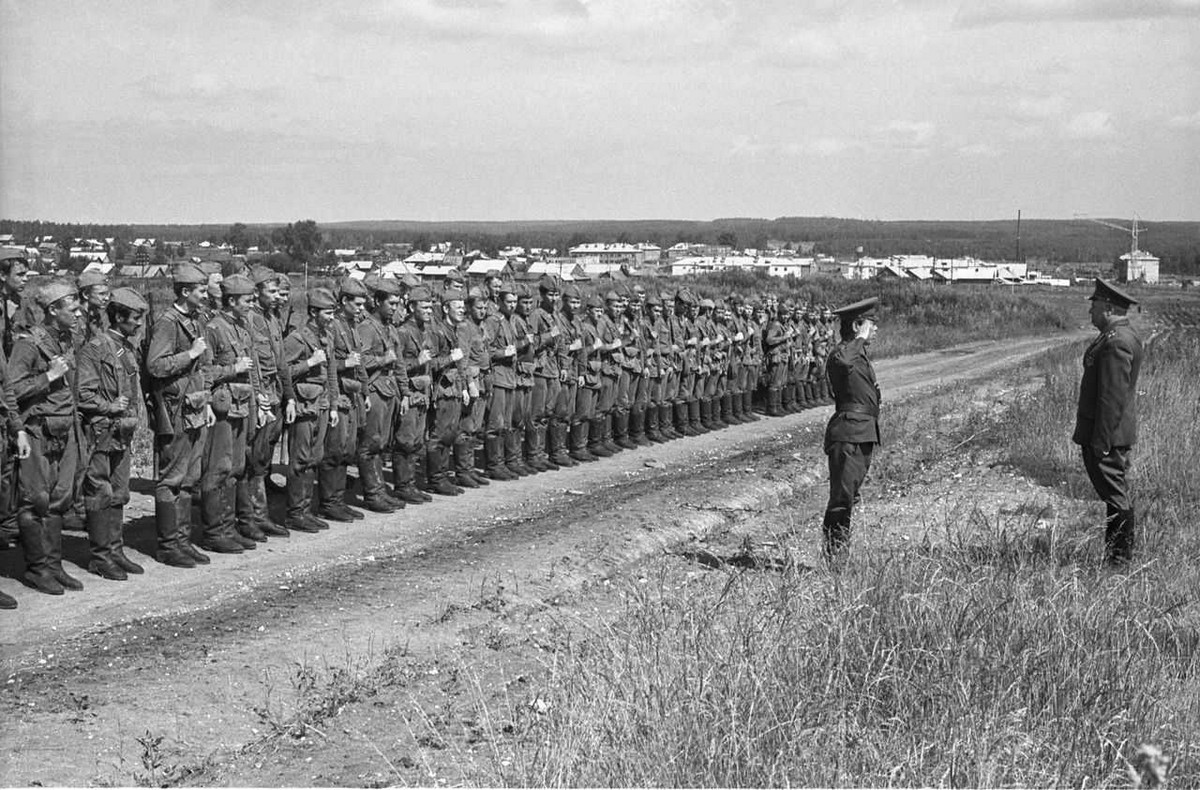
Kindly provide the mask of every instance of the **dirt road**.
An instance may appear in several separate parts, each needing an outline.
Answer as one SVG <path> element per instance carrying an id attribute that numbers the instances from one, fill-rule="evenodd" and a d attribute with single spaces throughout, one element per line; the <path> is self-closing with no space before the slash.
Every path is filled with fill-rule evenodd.
<path id="1" fill-rule="evenodd" d="M 203 784 L 367 784 L 367 774 L 294 770 L 261 757 L 280 739 L 331 738 L 313 723 L 335 717 L 397 654 L 407 657 L 407 666 L 424 666 L 466 642 L 488 645 L 505 639 L 499 616 L 550 609 L 644 558 L 689 545 L 759 511 L 799 500 L 797 527 L 814 527 L 825 476 L 819 437 L 831 409 L 827 407 L 617 455 L 614 459 L 502 484 L 387 516 L 270 543 L 244 555 L 216 556 L 208 568 L 186 571 L 146 561 L 147 573 L 126 583 L 105 582 L 80 571 L 86 591 L 61 597 L 33 595 L 10 578 L 0 579 L 0 588 L 20 598 L 20 609 L 0 615 L 4 678 L 1 784 L 67 785 L 179 782 Z M 1083 332 L 1049 338 L 983 342 L 878 363 L 877 369 L 886 400 L 903 400 L 945 383 L 986 376 L 1052 346 L 1087 336 Z"/>

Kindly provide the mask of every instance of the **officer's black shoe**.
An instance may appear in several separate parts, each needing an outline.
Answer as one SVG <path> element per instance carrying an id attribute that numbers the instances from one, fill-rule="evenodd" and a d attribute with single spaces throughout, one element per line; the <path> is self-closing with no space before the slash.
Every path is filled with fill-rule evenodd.
<path id="1" fill-rule="evenodd" d="M 456 496 L 463 493 L 463 489 L 456 486 L 446 479 L 441 479 L 431 484 L 426 490 L 436 494 L 450 496 Z"/>
<path id="2" fill-rule="evenodd" d="M 432 498 L 428 499 L 412 485 L 401 487 L 394 489 L 394 497 L 407 504 L 416 505 L 427 503 Z"/>
<path id="3" fill-rule="evenodd" d="M 81 582 L 68 574 L 61 567 L 51 569 L 51 573 L 54 578 L 64 589 L 74 591 L 82 591 L 84 587 Z"/>
<path id="4" fill-rule="evenodd" d="M 181 541 L 181 549 L 186 553 L 199 565 L 211 564 L 211 559 L 194 545 L 189 541 Z"/>
<path id="5" fill-rule="evenodd" d="M 486 476 L 478 470 L 473 468 L 465 473 L 480 486 L 485 486 L 490 485 L 490 482 Z"/>
<path id="6" fill-rule="evenodd" d="M 16 599 L 0 591 L 0 609 L 15 609 L 18 607 L 18 603 Z"/>
<path id="7" fill-rule="evenodd" d="M 46 594 L 55 595 L 64 595 L 64 587 L 49 572 L 41 573 L 31 573 L 27 571 L 22 577 L 22 582 L 33 589 Z"/>
<path id="8" fill-rule="evenodd" d="M 144 568 L 139 564 L 130 559 L 124 554 L 123 547 L 118 547 L 113 550 L 112 555 L 113 562 L 128 574 L 140 574 L 144 573 Z"/>
<path id="9" fill-rule="evenodd" d="M 387 514 L 395 512 L 396 508 L 389 502 L 383 499 L 364 499 L 361 506 L 366 510 L 377 513 Z"/>
<path id="10" fill-rule="evenodd" d="M 199 547 L 210 552 L 224 554 L 242 554 L 245 550 L 242 544 L 227 536 L 222 535 L 215 537 L 208 537 L 202 538 Z"/>
<path id="11" fill-rule="evenodd" d="M 287 528 L 268 519 L 262 523 L 259 527 L 261 533 L 268 537 L 288 537 L 290 533 Z"/>
<path id="12" fill-rule="evenodd" d="M 473 477 L 468 474 L 460 473 L 456 473 L 455 478 L 456 485 L 462 488 L 467 488 L 472 489 L 480 487 L 479 483 L 475 481 Z"/>
<path id="13" fill-rule="evenodd" d="M 157 551 L 155 555 L 156 561 L 173 567 L 188 568 L 196 568 L 197 562 L 191 554 L 181 549 L 173 547 L 169 549 Z"/>
<path id="14" fill-rule="evenodd" d="M 251 523 L 244 523 L 237 525 L 236 529 L 239 535 L 253 542 L 263 543 L 267 542 L 267 534 L 255 524 Z"/>
<path id="15" fill-rule="evenodd" d="M 327 506 L 321 506 L 317 512 L 320 518 L 330 521 L 346 523 L 352 522 L 356 519 L 351 514 L 347 508 L 331 505 Z"/>
<path id="16" fill-rule="evenodd" d="M 93 559 L 89 561 L 88 570 L 89 572 L 109 580 L 123 581 L 128 579 L 127 573 L 112 560 L 107 559 L 101 560 Z"/>
<path id="17" fill-rule="evenodd" d="M 306 518 L 291 518 L 286 521 L 286 528 L 290 531 L 294 531 L 314 534 L 320 531 L 318 527 L 310 523 Z"/>
<path id="18" fill-rule="evenodd" d="M 517 480 L 519 476 L 507 467 L 499 464 L 498 466 L 490 467 L 487 472 L 487 476 L 492 480 L 503 481 Z"/>

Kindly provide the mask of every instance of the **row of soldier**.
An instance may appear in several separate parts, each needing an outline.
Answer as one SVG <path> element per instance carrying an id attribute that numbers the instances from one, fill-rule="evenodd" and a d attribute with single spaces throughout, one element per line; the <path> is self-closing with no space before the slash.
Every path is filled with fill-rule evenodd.
<path id="1" fill-rule="evenodd" d="M 154 316 L 141 294 L 94 277 L 45 285 L 35 295 L 41 316 L 20 321 L 23 261 L 0 260 L 5 287 L 3 370 L 7 435 L 17 451 L 7 460 L 0 503 L 8 533 L 19 533 L 27 585 L 51 595 L 83 586 L 62 568 L 62 525 L 79 506 L 92 548 L 88 571 L 117 581 L 144 570 L 124 553 L 123 535 L 134 431 L 147 422 L 154 433 L 156 561 L 188 569 L 211 561 L 207 553 L 240 553 L 293 531 L 314 532 L 363 517 L 360 508 L 386 514 L 479 486 L 611 456 L 614 452 L 691 435 L 829 402 L 823 363 L 835 339 L 832 318 L 768 296 L 761 301 L 698 299 L 689 289 L 649 294 L 640 285 L 585 297 L 577 286 L 547 275 L 532 288 L 495 278 L 474 289 L 452 280 L 436 292 L 413 279 L 346 279 L 336 291 L 314 288 L 301 311 L 291 311 L 289 279 L 264 267 L 222 279 L 190 263 L 176 267 L 171 305 Z M 281 441 L 287 466 L 286 518 L 278 524 L 267 511 L 267 481 Z M 358 501 L 349 498 L 347 468 L 358 467 Z"/>

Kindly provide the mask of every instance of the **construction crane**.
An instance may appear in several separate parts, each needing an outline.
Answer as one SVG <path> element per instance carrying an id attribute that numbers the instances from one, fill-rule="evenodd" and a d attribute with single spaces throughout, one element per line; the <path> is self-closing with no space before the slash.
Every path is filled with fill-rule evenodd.
<path id="1" fill-rule="evenodd" d="M 1131 242 L 1129 262 L 1130 271 L 1136 266 L 1135 260 L 1138 252 L 1140 252 L 1138 242 L 1139 234 L 1144 232 L 1148 229 L 1139 226 L 1139 219 L 1136 214 L 1132 220 L 1131 226 L 1127 227 L 1104 220 L 1094 218 L 1079 214 L 1075 214 L 1075 218 L 1082 219 L 1130 234 Z"/>

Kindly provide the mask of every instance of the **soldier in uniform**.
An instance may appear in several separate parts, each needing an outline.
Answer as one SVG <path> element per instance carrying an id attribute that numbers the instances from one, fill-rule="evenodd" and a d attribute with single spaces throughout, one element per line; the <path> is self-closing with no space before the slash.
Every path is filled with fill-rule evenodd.
<path id="1" fill-rule="evenodd" d="M 0 251 L 0 359 L 8 363 L 16 337 L 28 329 L 22 321 L 22 300 L 28 276 L 28 266 L 24 253 L 17 251 Z M 5 378 L 5 384 L 10 424 L 7 437 L 0 445 L 0 548 L 17 540 L 18 460 L 14 443 L 24 430 L 15 401 L 11 399 L 11 378 Z"/>
<path id="2" fill-rule="evenodd" d="M 671 342 L 669 329 L 663 317 L 663 303 L 659 294 L 651 292 L 645 299 L 645 317 L 642 322 L 645 368 L 643 379 L 646 383 L 646 438 L 653 443 L 663 443 L 669 440 L 669 414 L 664 414 L 663 407 L 667 400 L 664 396 L 664 383 L 670 371 Z"/>
<path id="3" fill-rule="evenodd" d="M 75 327 L 80 346 L 94 334 L 103 331 L 107 326 L 107 308 L 111 295 L 108 279 L 101 271 L 84 271 L 79 277 L 78 282 L 79 296 L 83 312 L 82 321 Z"/>
<path id="4" fill-rule="evenodd" d="M 585 315 L 582 296 L 577 286 L 571 285 L 564 289 L 564 320 L 571 324 L 569 348 L 575 357 L 574 361 L 578 375 L 571 421 L 570 440 L 570 457 L 577 461 L 589 462 L 599 460 L 600 455 L 593 452 L 593 446 L 589 435 L 593 421 L 600 384 L 601 361 L 597 352 L 600 344 L 594 325 Z M 588 310 L 602 310 L 602 304 L 597 297 L 591 297 Z"/>
<path id="5" fill-rule="evenodd" d="M 541 277 L 538 284 L 540 302 L 526 319 L 529 331 L 533 338 L 534 369 L 526 441 L 529 465 L 538 472 L 561 468 L 552 455 L 555 445 L 548 437 L 561 385 L 559 364 L 562 332 L 556 315 L 561 295 L 561 285 L 558 277 L 548 274 Z"/>
<path id="6" fill-rule="evenodd" d="M 252 549 L 267 537 L 253 521 L 252 514 L 244 509 L 239 520 L 236 507 L 238 486 L 245 485 L 248 448 L 259 414 L 257 394 L 264 390 L 247 321 L 255 298 L 254 282 L 244 275 L 232 275 L 222 282 L 221 309 L 214 312 L 205 327 L 205 338 L 209 348 L 205 375 L 211 389 L 210 406 L 216 419 L 208 432 L 200 483 L 201 548 L 211 552 L 235 554 Z"/>
<path id="7" fill-rule="evenodd" d="M 466 301 L 467 317 L 456 328 L 459 346 L 466 356 L 467 385 L 470 402 L 462 411 L 458 437 L 453 448 L 456 484 L 462 487 L 474 488 L 489 485 L 491 481 L 476 468 L 476 447 L 482 443 L 490 385 L 490 338 L 485 334 L 484 323 L 487 317 L 487 298 L 484 288 L 477 286 L 469 290 Z"/>
<path id="8" fill-rule="evenodd" d="M 1136 520 L 1126 478 L 1137 435 L 1136 390 L 1143 353 L 1142 346 L 1127 317 L 1128 307 L 1138 304 L 1134 299 L 1111 283 L 1097 278 L 1091 297 L 1090 319 L 1099 334 L 1084 354 L 1076 421 L 1072 441 L 1080 446 L 1084 467 L 1096 492 L 1106 506 L 1105 563 L 1120 568 L 1130 562 L 1136 546 Z"/>
<path id="9" fill-rule="evenodd" d="M 631 380 L 630 385 L 632 404 L 629 415 L 629 438 L 637 446 L 647 446 L 655 442 L 649 438 L 652 379 L 651 368 L 654 354 L 649 315 L 646 305 L 646 291 L 640 284 L 634 284 L 627 293 L 623 318 L 622 337 L 631 356 L 636 356 L 636 369 L 630 369 Z M 657 415 L 652 420 L 657 432 Z"/>
<path id="10" fill-rule="evenodd" d="M 30 328 L 27 312 L 24 308 L 23 300 L 29 274 L 28 262 L 23 252 L 5 251 L 0 254 L 0 292 L 0 304 L 0 345 L 7 358 L 11 359 L 15 339 Z"/>
<path id="11" fill-rule="evenodd" d="M 130 446 L 135 430 L 143 422 L 144 402 L 141 390 L 141 351 L 134 344 L 149 306 L 138 292 L 130 288 L 117 288 L 106 301 L 105 329 L 96 331 L 78 352 L 78 406 L 89 451 L 85 456 L 80 498 L 86 509 L 86 525 L 91 547 L 90 572 L 110 580 L 126 580 L 129 573 L 140 574 L 145 570 L 125 555 L 123 538 L 124 506 L 129 502 Z"/>
<path id="12" fill-rule="evenodd" d="M 409 405 L 400 415 L 395 436 L 393 455 L 393 480 L 396 498 L 410 504 L 423 504 L 432 500 L 432 496 L 418 489 L 416 482 L 416 466 L 425 462 L 426 431 L 427 416 L 433 405 L 432 347 L 431 326 L 433 319 L 432 295 L 425 286 L 415 286 L 408 293 L 408 315 L 399 329 L 399 358 L 410 386 Z"/>
<path id="13" fill-rule="evenodd" d="M 269 515 L 266 483 L 270 472 L 275 450 L 283 433 L 284 425 L 294 421 L 296 407 L 289 370 L 284 354 L 284 329 L 279 310 L 283 305 L 279 283 L 288 279 L 265 266 L 256 266 L 251 271 L 256 296 L 247 321 L 257 368 L 262 382 L 262 389 L 256 393 L 256 417 L 247 455 L 245 479 L 237 484 L 237 517 L 240 523 L 250 523 L 266 537 L 286 537 L 290 534 L 286 528 L 274 522 Z"/>
<path id="14" fill-rule="evenodd" d="M 829 356 L 827 367 L 829 383 L 836 399 L 835 411 L 826 427 L 824 443 L 830 469 L 830 494 L 823 521 L 824 553 L 833 568 L 839 566 L 849 554 L 852 509 L 859 497 L 859 490 L 869 470 L 874 449 L 881 441 L 878 423 L 880 392 L 867 350 L 877 328 L 878 298 L 873 297 L 842 307 L 834 313 L 840 317 L 842 339 Z"/>
<path id="15" fill-rule="evenodd" d="M 615 327 L 605 312 L 605 306 L 610 300 L 607 296 L 617 297 L 611 290 L 604 299 L 597 295 L 590 295 L 586 301 L 587 317 L 585 332 L 591 330 L 584 338 L 585 346 L 590 343 L 597 364 L 598 384 L 593 415 L 589 421 L 588 450 L 594 455 L 601 457 L 610 457 L 622 449 L 611 442 L 612 415 L 620 372 L 619 343 Z"/>
<path id="16" fill-rule="evenodd" d="M 31 450 L 28 434 L 25 430 L 8 375 L 8 362 L 4 350 L 0 347 L 0 448 L 4 454 L 0 480 L 0 549 L 7 548 L 19 538 L 16 524 L 15 469 L 17 462 L 28 458 Z M 0 591 L 0 609 L 17 609 L 17 600 Z"/>
<path id="17" fill-rule="evenodd" d="M 44 313 L 44 321 L 15 340 L 9 371 L 13 394 L 30 442 L 30 454 L 19 462 L 19 484 L 18 529 L 27 567 L 22 581 L 40 592 L 59 595 L 66 589 L 81 590 L 84 586 L 62 568 L 61 537 L 63 518 L 75 500 L 79 454 L 75 385 L 76 363 L 71 334 L 77 320 L 78 302 L 74 286 L 54 281 L 40 289 L 36 298 Z"/>
<path id="18" fill-rule="evenodd" d="M 506 449 L 512 426 L 518 384 L 516 363 L 519 343 L 522 338 L 518 336 L 514 321 L 518 298 L 515 284 L 507 281 L 498 287 L 499 311 L 485 320 L 485 333 L 490 339 L 490 356 L 492 377 L 487 417 L 485 441 L 486 471 L 490 479 L 503 481 L 516 479 L 520 475 L 506 464 Z"/>
<path id="19" fill-rule="evenodd" d="M 779 306 L 774 312 L 768 311 L 768 320 L 764 333 L 764 345 L 767 370 L 767 415 L 774 417 L 783 416 L 783 389 L 786 385 L 788 362 L 788 336 L 782 313 L 786 308 Z"/>
<path id="20" fill-rule="evenodd" d="M 397 410 L 401 408 L 406 394 L 407 380 L 398 361 L 396 329 L 391 321 L 401 300 L 399 284 L 395 280 L 380 278 L 368 278 L 365 283 L 372 296 L 372 308 L 355 327 L 366 378 L 365 397 L 371 407 L 366 408 L 357 448 L 357 464 L 361 482 L 363 507 L 373 512 L 390 513 L 405 507 L 404 503 L 388 495 L 383 475 L 383 452 L 391 450 Z"/>
<path id="21" fill-rule="evenodd" d="M 719 420 L 720 394 L 720 369 L 724 361 L 722 349 L 722 335 L 714 319 L 716 304 L 713 299 L 705 298 L 700 301 L 695 321 L 700 342 L 701 367 L 698 373 L 697 393 L 699 404 L 699 416 L 701 424 L 706 430 L 716 430 L 727 426 Z"/>
<path id="22" fill-rule="evenodd" d="M 435 494 L 453 496 L 462 494 L 464 490 L 450 479 L 452 449 L 459 435 L 462 407 L 469 404 L 465 355 L 458 343 L 458 327 L 465 319 L 465 293 L 459 288 L 443 290 L 441 298 L 443 317 L 432 320 L 427 333 L 430 353 L 429 368 L 433 381 L 433 400 L 430 417 L 430 440 L 426 452 L 426 490 Z"/>
<path id="23" fill-rule="evenodd" d="M 637 392 L 642 381 L 644 369 L 641 328 L 639 323 L 631 319 L 629 312 L 631 303 L 627 293 L 623 291 L 609 292 L 617 296 L 615 303 L 606 298 L 606 316 L 613 325 L 616 339 L 619 344 L 616 354 L 619 368 L 612 415 L 612 442 L 618 449 L 635 449 L 640 445 L 633 437 L 638 434 L 635 406 Z"/>
<path id="24" fill-rule="evenodd" d="M 540 470 L 526 463 L 525 457 L 528 451 L 527 432 L 532 423 L 530 412 L 533 388 L 535 379 L 536 351 L 528 320 L 534 308 L 534 299 L 531 291 L 523 285 L 514 285 L 517 295 L 517 306 L 511 319 L 516 340 L 517 352 L 515 364 L 517 386 L 514 392 L 511 428 L 506 438 L 505 453 L 505 464 L 509 470 L 520 476 L 531 475 Z"/>
<path id="25" fill-rule="evenodd" d="M 318 516 L 327 521 L 350 522 L 363 518 L 362 512 L 346 504 L 347 466 L 355 460 L 359 429 L 368 406 L 364 401 L 368 380 L 356 330 L 366 308 L 368 291 L 360 281 L 348 278 L 342 282 L 339 294 L 339 308 L 330 327 L 334 350 L 334 362 L 340 387 L 333 401 L 340 415 L 336 423 L 331 421 L 325 436 L 325 446 L 318 477 Z"/>
<path id="26" fill-rule="evenodd" d="M 557 395 L 553 403 L 553 411 L 548 428 L 551 459 L 561 467 L 576 467 L 581 460 L 573 454 L 571 440 L 578 388 L 583 380 L 578 358 L 583 345 L 579 335 L 579 327 L 574 318 L 581 306 L 581 299 L 578 287 L 572 283 L 560 284 L 560 304 L 550 307 L 558 329 L 557 364 L 559 375 Z"/>
<path id="27" fill-rule="evenodd" d="M 287 529 L 311 533 L 328 528 L 328 523 L 313 515 L 313 501 L 317 469 L 324 453 L 326 433 L 330 425 L 336 426 L 340 416 L 336 403 L 338 380 L 334 359 L 333 341 L 330 331 L 337 303 L 331 291 L 317 287 L 308 295 L 307 322 L 289 332 L 284 341 L 284 355 L 287 363 L 295 397 L 295 419 L 286 428 L 289 452 L 287 483 Z"/>
<path id="28" fill-rule="evenodd" d="M 210 406 L 211 390 L 205 371 L 209 358 L 209 349 L 200 315 L 206 296 L 207 276 L 195 265 L 186 263 L 178 266 L 174 275 L 174 301 L 157 319 L 149 335 L 145 363 L 149 378 L 151 422 L 155 432 L 155 452 L 158 475 L 155 490 L 155 516 L 158 539 L 156 560 L 177 567 L 191 568 L 211 560 L 191 542 L 191 503 L 199 485 L 208 430 L 217 420 Z"/>

